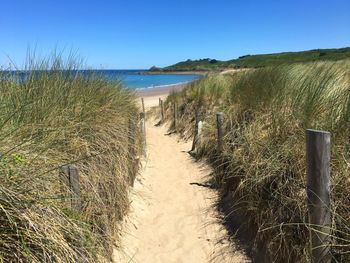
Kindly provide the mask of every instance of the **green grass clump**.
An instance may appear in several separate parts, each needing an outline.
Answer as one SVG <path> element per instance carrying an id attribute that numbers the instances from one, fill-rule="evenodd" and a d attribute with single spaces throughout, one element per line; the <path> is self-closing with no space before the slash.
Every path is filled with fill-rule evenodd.
<path id="1" fill-rule="evenodd" d="M 0 72 L 0 223 L 0 262 L 103 262 L 109 260 L 118 230 L 118 223 L 127 211 L 129 206 L 128 191 L 130 180 L 133 175 L 129 174 L 134 165 L 129 155 L 128 144 L 128 125 L 129 119 L 136 123 L 138 110 L 135 101 L 135 95 L 121 86 L 119 82 L 112 82 L 91 73 L 78 71 L 80 65 L 72 58 L 64 59 L 55 55 L 50 58 L 40 60 L 30 57 L 26 66 L 26 73 L 4 71 Z M 82 211 L 74 211 L 67 204 L 67 195 L 60 182 L 59 171 L 61 166 L 70 162 L 78 167 L 81 178 Z M 139 152 L 137 143 L 134 151 Z"/>
<path id="2" fill-rule="evenodd" d="M 350 148 L 349 134 L 350 130 L 350 61 L 299 64 L 265 68 L 237 73 L 232 75 L 212 75 L 190 84 L 182 91 L 171 95 L 168 99 L 168 104 L 176 99 L 179 104 L 179 121 L 178 130 L 187 138 L 193 137 L 194 115 L 195 111 L 201 111 L 204 120 L 203 137 L 198 157 L 207 157 L 217 171 L 211 180 L 218 186 L 225 200 L 229 200 L 231 208 L 229 215 L 242 215 L 249 229 L 254 232 L 254 243 L 258 248 L 262 245 L 272 261 L 277 262 L 306 262 L 310 261 L 308 234 L 306 196 L 305 131 L 308 128 L 328 130 L 332 133 L 331 188 L 332 236 L 332 253 L 337 262 L 350 262 L 350 182 L 349 178 Z M 225 113 L 225 143 L 223 153 L 218 156 L 216 149 L 216 131 L 215 114 L 218 110 Z"/>

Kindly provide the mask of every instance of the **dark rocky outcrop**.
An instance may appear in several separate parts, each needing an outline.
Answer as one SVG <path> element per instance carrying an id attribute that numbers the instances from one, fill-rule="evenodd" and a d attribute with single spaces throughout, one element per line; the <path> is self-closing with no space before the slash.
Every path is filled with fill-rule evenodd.
<path id="1" fill-rule="evenodd" d="M 164 70 L 162 68 L 154 66 L 153 66 L 148 70 L 151 72 L 161 72 Z"/>

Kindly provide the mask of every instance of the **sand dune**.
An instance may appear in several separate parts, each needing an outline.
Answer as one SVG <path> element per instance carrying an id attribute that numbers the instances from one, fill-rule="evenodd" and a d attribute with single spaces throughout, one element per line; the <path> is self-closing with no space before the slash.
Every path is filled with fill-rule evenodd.
<path id="1" fill-rule="evenodd" d="M 191 143 L 185 143 L 177 140 L 175 136 L 166 136 L 166 127 L 154 127 L 156 121 L 148 120 L 147 127 L 148 156 L 144 162 L 144 167 L 134 187 L 130 214 L 125 221 L 124 232 L 122 239 L 122 249 L 116 249 L 114 255 L 114 262 L 170 263 L 193 262 L 248 262 L 243 252 L 238 250 L 232 252 L 232 244 L 228 243 L 226 231 L 217 220 L 219 216 L 212 205 L 216 198 L 216 192 L 200 185 L 205 182 L 205 178 L 210 172 L 210 168 L 204 164 L 195 162 L 186 152 L 190 149 Z M 145 98 L 146 107 L 157 105 L 158 101 L 153 97 Z"/>

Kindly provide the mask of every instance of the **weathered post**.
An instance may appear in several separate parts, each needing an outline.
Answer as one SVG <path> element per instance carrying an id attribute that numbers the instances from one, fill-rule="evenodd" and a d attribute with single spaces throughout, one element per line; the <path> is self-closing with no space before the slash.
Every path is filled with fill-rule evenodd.
<path id="1" fill-rule="evenodd" d="M 200 147 L 202 139 L 202 133 L 203 121 L 201 120 L 199 120 L 198 124 L 197 139 L 195 147 L 195 151 L 198 151 L 199 146 Z"/>
<path id="2" fill-rule="evenodd" d="M 163 100 L 160 99 L 160 103 L 161 117 L 161 123 L 165 122 L 164 121 L 164 109 Z"/>
<path id="3" fill-rule="evenodd" d="M 143 155 L 145 156 L 147 155 L 146 144 L 146 136 L 145 119 L 145 114 L 146 113 L 142 112 L 140 114 L 140 125 L 142 140 L 142 147 Z"/>
<path id="4" fill-rule="evenodd" d="M 132 166 L 129 166 L 129 171 L 130 185 L 133 186 L 136 175 L 136 163 L 135 144 L 135 124 L 133 120 L 131 119 L 129 119 L 128 128 L 128 152 L 129 158 L 131 161 Z"/>
<path id="5" fill-rule="evenodd" d="M 145 109 L 144 98 L 141 98 L 142 106 L 142 112 L 145 113 Z"/>
<path id="6" fill-rule="evenodd" d="M 70 183 L 72 192 L 72 208 L 78 211 L 81 209 L 80 189 L 80 180 L 78 168 L 76 166 L 70 165 L 69 168 Z"/>
<path id="7" fill-rule="evenodd" d="M 199 111 L 199 110 L 196 111 L 195 124 L 195 130 L 193 142 L 191 151 L 192 153 L 196 153 L 201 143 L 201 134 L 203 123 L 201 119 L 201 115 Z"/>
<path id="8" fill-rule="evenodd" d="M 313 263 L 331 263 L 330 244 L 330 226 L 331 222 L 330 207 L 330 133 L 325 131 L 321 131 L 309 129 L 306 132 L 306 150 L 307 172 L 307 192 L 310 230 L 311 252 Z"/>
<path id="9" fill-rule="evenodd" d="M 163 99 L 159 98 L 159 107 L 161 104 L 161 100 Z"/>
<path id="10" fill-rule="evenodd" d="M 218 143 L 217 147 L 218 153 L 221 153 L 223 149 L 223 139 L 224 135 L 223 118 L 223 113 L 221 112 L 217 112 L 216 115 L 217 133 L 217 139 Z"/>
<path id="11" fill-rule="evenodd" d="M 61 167 L 61 182 L 69 189 L 70 193 L 70 204 L 71 208 L 77 211 L 81 210 L 81 204 L 80 187 L 80 183 L 79 172 L 77 167 L 73 165 L 66 165 Z"/>
<path id="12" fill-rule="evenodd" d="M 176 101 L 174 101 L 173 106 L 174 124 L 174 131 L 177 132 L 177 106 Z"/>

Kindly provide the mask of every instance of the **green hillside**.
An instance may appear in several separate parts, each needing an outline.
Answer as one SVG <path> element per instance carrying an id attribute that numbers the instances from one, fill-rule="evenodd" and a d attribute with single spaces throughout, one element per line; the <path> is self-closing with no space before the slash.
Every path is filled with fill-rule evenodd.
<path id="1" fill-rule="evenodd" d="M 350 47 L 345 48 L 333 49 L 316 49 L 307 51 L 295 52 L 287 52 L 270 54 L 252 55 L 245 55 L 238 58 L 226 61 L 221 61 L 214 59 L 209 59 L 209 58 L 197 60 L 186 60 L 164 68 L 151 67 L 150 71 L 196 71 L 219 70 L 227 68 L 253 68 L 278 65 L 283 64 L 287 64 L 299 62 L 324 61 L 335 61 L 350 58 Z"/>

